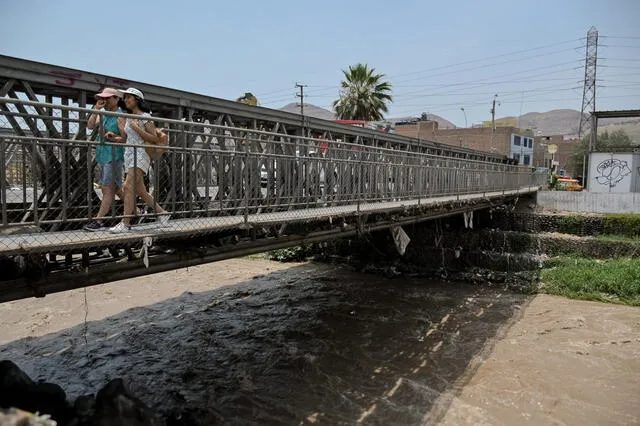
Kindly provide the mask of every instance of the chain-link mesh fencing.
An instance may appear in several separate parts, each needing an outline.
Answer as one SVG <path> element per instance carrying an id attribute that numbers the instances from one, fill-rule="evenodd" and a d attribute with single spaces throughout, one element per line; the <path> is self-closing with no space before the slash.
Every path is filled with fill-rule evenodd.
<path id="1" fill-rule="evenodd" d="M 139 116 L 21 99 L 0 98 L 0 160 L 3 164 L 0 193 L 2 197 L 0 255 L 22 254 L 30 252 L 68 254 L 75 250 L 123 246 L 150 237 L 157 240 L 203 235 L 233 229 L 245 229 L 300 222 L 308 222 L 453 201 L 479 199 L 493 195 L 532 190 L 543 184 L 544 176 L 517 166 L 414 152 L 400 147 L 386 148 L 326 137 L 306 137 L 280 132 L 153 117 L 149 120 Z M 136 126 L 148 145 L 133 145 L 131 139 L 117 141 L 106 138 L 105 125 L 90 125 L 92 113 L 96 115 L 95 122 L 105 123 L 106 117 L 113 117 L 123 126 Z M 154 128 L 167 135 L 169 143 L 155 161 L 151 156 L 157 154 L 159 137 Z"/>

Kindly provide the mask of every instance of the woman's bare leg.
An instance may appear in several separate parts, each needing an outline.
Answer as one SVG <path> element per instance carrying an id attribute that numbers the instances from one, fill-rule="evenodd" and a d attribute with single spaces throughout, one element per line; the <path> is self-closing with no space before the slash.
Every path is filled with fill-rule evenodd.
<path id="1" fill-rule="evenodd" d="M 150 195 L 146 188 L 144 184 L 144 176 L 142 170 L 136 169 L 138 173 L 135 182 L 135 191 L 136 195 L 140 197 L 145 204 L 153 208 L 156 213 L 168 213 L 159 204 L 155 202 L 154 198 Z"/>
<path id="2" fill-rule="evenodd" d="M 142 179 L 136 176 L 136 171 L 142 173 L 141 170 L 134 168 L 130 168 L 127 173 L 125 181 L 123 186 L 124 204 L 124 216 L 123 221 L 126 225 L 130 225 L 131 218 L 126 216 L 132 216 L 135 206 L 135 190 L 136 182 Z"/>

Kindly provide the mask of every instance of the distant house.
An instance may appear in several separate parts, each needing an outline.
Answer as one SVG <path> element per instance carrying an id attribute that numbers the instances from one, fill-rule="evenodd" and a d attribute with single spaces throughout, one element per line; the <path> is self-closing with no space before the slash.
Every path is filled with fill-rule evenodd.
<path id="1" fill-rule="evenodd" d="M 482 151 L 500 153 L 507 157 L 515 160 L 520 164 L 530 166 L 534 165 L 535 159 L 534 139 L 532 131 L 515 127 L 496 127 L 495 131 L 490 127 L 459 128 L 445 129 L 439 128 L 437 121 L 417 121 L 413 123 L 396 124 L 395 129 L 396 133 L 404 136 L 432 141 Z"/>

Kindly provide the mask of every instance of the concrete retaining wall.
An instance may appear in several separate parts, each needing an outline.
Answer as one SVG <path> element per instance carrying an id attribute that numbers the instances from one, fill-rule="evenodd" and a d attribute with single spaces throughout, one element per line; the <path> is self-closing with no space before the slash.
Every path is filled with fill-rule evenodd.
<path id="1" fill-rule="evenodd" d="M 544 209 L 549 210 L 590 213 L 627 213 L 640 214 L 640 193 L 600 193 L 586 192 L 540 191 L 537 195 L 537 204 Z"/>

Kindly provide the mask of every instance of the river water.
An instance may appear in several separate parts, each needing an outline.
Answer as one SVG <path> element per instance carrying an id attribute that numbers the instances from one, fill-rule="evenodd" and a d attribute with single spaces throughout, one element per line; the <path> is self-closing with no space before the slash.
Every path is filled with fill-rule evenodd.
<path id="1" fill-rule="evenodd" d="M 356 272 L 348 267 L 310 263 L 270 271 L 246 281 L 221 288 L 186 293 L 144 306 L 131 308 L 100 320 L 77 325 L 43 336 L 22 338 L 0 345 L 0 359 L 12 359 L 32 377 L 60 384 L 71 398 L 95 392 L 112 378 L 122 377 L 136 395 L 162 414 L 182 412 L 202 424 L 275 425 L 322 424 L 342 425 L 365 424 L 396 425 L 419 425 L 436 420 L 447 404 L 448 392 L 462 384 L 499 330 L 513 317 L 526 297 L 502 289 L 402 276 L 390 278 L 377 274 Z M 10 310 L 0 311 L 0 319 L 10 318 Z M 158 287 L 163 279 L 156 278 Z"/>

